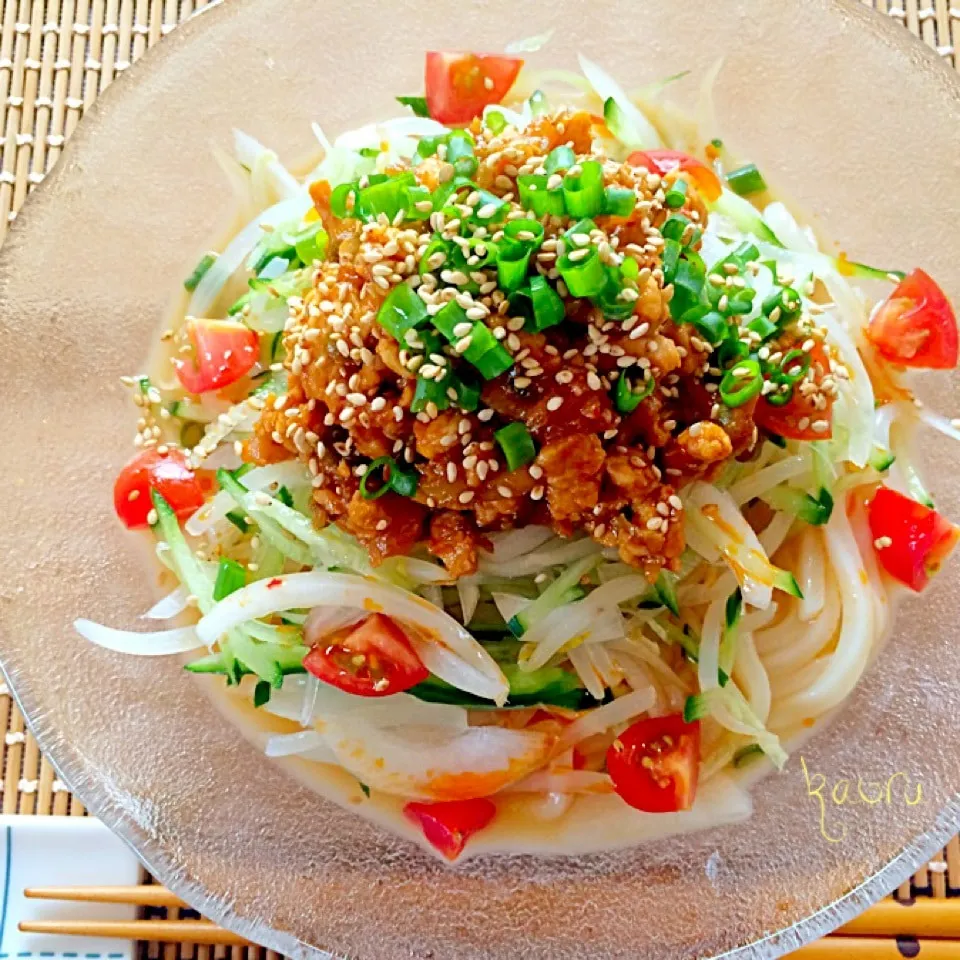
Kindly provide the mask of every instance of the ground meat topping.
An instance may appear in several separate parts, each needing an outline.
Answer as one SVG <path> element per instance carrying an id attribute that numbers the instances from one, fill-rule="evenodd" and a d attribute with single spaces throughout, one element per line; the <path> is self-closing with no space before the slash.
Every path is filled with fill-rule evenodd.
<path id="1" fill-rule="evenodd" d="M 731 458 L 750 454 L 758 436 L 751 416 L 757 400 L 731 410 L 718 400 L 714 347 L 693 326 L 670 316 L 674 285 L 663 282 L 664 224 L 671 215 L 688 219 L 687 240 L 706 223 L 707 211 L 691 180 L 681 209 L 668 209 L 665 194 L 678 177 L 611 160 L 598 150 L 588 114 L 567 112 L 537 118 L 522 134 L 509 127 L 495 135 L 477 120 L 471 128 L 477 165 L 472 192 L 460 194 L 426 220 L 367 220 L 333 215 L 329 184 L 315 183 L 310 192 L 330 240 L 328 260 L 315 268 L 312 287 L 293 301 L 283 340 L 288 392 L 269 398 L 244 455 L 259 464 L 296 456 L 310 465 L 318 522 L 337 522 L 360 539 L 375 564 L 424 544 L 457 578 L 476 571 L 484 532 L 544 522 L 563 535 L 587 534 L 654 578 L 662 567 L 676 569 L 683 548 L 682 505 L 675 492 L 688 480 L 713 477 Z M 597 159 L 606 186 L 633 190 L 636 205 L 630 216 L 597 215 L 588 233 L 574 235 L 571 217 L 546 214 L 539 219 L 545 235 L 528 268 L 552 284 L 563 299 L 564 321 L 541 331 L 533 330 L 521 299 L 500 289 L 496 265 L 485 265 L 483 244 L 502 242 L 505 222 L 531 216 L 518 204 L 519 178 L 543 174 L 547 153 L 569 144 L 579 164 Z M 633 260 L 632 278 L 617 300 L 627 308 L 613 321 L 591 300 L 571 297 L 559 272 L 559 259 L 595 250 L 606 270 Z M 453 302 L 468 318 L 445 340 L 427 324 L 394 338 L 377 319 L 385 298 L 402 283 L 413 290 L 431 318 Z M 416 492 L 410 498 L 391 493 L 367 501 L 358 484 L 370 461 L 386 457 L 416 472 Z M 511 368 L 484 381 L 468 362 L 476 322 L 509 357 Z M 512 470 L 496 433 L 509 424 L 522 424 L 535 446 L 535 458 Z M 442 148 L 411 169 L 419 185 L 433 191 L 450 182 L 454 171 Z M 415 399 L 425 384 L 454 383 L 451 373 L 476 384 L 477 400 L 467 404 L 452 385 L 423 404 Z M 616 396 L 621 377 L 648 394 L 633 408 L 622 408 Z M 492 197 L 506 203 L 504 218 L 479 227 Z M 450 263 L 439 240 L 463 248 L 462 266 Z"/>

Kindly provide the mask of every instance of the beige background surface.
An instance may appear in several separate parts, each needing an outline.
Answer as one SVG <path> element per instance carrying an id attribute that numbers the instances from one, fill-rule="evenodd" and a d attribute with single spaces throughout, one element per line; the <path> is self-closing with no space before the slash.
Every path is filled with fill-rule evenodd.
<path id="1" fill-rule="evenodd" d="M 0 243 L 28 193 L 45 177 L 85 111 L 111 82 L 120 81 L 129 65 L 185 19 L 208 4 L 202 0 L 3 0 L 0 50 Z M 0 688 L 0 729 L 7 731 L 0 747 L 2 812 L 30 815 L 84 816 L 84 810 L 43 758 L 5 688 Z M 901 23 L 956 67 L 960 42 L 960 0 L 862 0 Z M 960 841 L 956 836 L 928 868 L 923 868 L 897 892 L 900 897 L 919 896 L 945 897 L 960 894 Z M 225 957 L 229 948 L 144 944 L 144 955 L 189 958 Z M 268 951 L 232 949 L 234 956 L 264 957 Z"/>

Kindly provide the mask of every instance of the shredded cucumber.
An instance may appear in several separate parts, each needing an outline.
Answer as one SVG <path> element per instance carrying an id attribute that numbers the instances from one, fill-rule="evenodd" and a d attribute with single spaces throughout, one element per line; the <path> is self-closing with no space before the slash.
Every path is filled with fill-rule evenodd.
<path id="1" fill-rule="evenodd" d="M 762 495 L 762 499 L 775 509 L 788 513 L 812 525 L 824 525 L 829 521 L 834 505 L 833 497 L 826 488 L 822 486 L 816 498 L 799 489 L 785 485 L 781 485 L 770 490 Z"/>
<path id="2" fill-rule="evenodd" d="M 187 544 L 179 525 L 176 515 L 163 496 L 156 489 L 151 488 L 150 493 L 157 519 L 154 528 L 167 543 L 174 568 L 181 582 L 196 599 L 198 607 L 204 614 L 214 606 L 212 579 Z"/>
<path id="3" fill-rule="evenodd" d="M 599 555 L 591 555 L 571 564 L 546 589 L 542 594 L 523 610 L 511 618 L 509 625 L 511 631 L 515 636 L 520 637 L 535 624 L 556 608 L 566 603 L 572 602 L 578 596 L 568 596 L 571 590 L 577 587 L 581 578 L 593 569 L 600 560 Z"/>
<path id="4" fill-rule="evenodd" d="M 661 570 L 655 585 L 655 591 L 656 595 L 663 605 L 672 612 L 675 616 L 679 616 L 679 604 L 676 592 L 676 586 L 678 579 L 676 575 L 666 570 Z"/>

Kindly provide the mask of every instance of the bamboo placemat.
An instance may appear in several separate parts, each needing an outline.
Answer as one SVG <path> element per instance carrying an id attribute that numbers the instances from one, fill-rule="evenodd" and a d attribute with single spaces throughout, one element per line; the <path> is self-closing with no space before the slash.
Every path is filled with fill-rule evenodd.
<path id="1" fill-rule="evenodd" d="M 95 98 L 151 46 L 199 9 L 208 5 L 209 0 L 3 0 L 0 39 L 0 244 L 25 198 L 57 161 L 64 143 Z M 39 750 L 5 687 L 0 684 L 0 729 L 7 731 L 0 747 L 2 812 L 30 815 L 85 816 L 87 811 L 58 778 Z M 960 43 L 960 0 L 937 0 L 925 4 L 920 0 L 861 0 L 894 19 L 923 40 L 956 68 Z M 960 838 L 954 837 L 943 851 L 896 892 L 899 897 L 960 895 Z M 142 956 L 167 960 L 222 960 L 229 953 L 232 960 L 271 960 L 277 956 L 265 950 L 183 945 L 143 944 Z"/>

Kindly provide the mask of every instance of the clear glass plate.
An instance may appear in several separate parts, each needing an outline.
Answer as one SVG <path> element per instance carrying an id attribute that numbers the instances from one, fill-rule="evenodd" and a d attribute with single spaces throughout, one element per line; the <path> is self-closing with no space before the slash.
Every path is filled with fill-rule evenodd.
<path id="1" fill-rule="evenodd" d="M 0 347 L 8 369 L 0 387 L 4 417 L 0 521 L 5 567 L 0 587 L 0 658 L 37 738 L 90 809 L 133 845 L 158 878 L 217 922 L 298 958 L 330 952 L 362 958 L 694 958 L 738 948 L 741 957 L 772 957 L 826 932 L 900 883 L 960 826 L 960 752 L 956 738 L 960 693 L 960 601 L 954 564 L 925 597 L 905 602 L 894 635 L 834 724 L 806 747 L 788 766 L 755 788 L 756 814 L 747 823 L 617 853 L 576 857 L 486 856 L 450 868 L 311 792 L 259 755 L 173 663 L 110 655 L 78 638 L 69 625 L 79 615 L 129 627 L 152 600 L 156 573 L 142 562 L 143 548 L 112 517 L 111 485 L 117 468 L 130 454 L 132 410 L 119 376 L 137 370 L 181 280 L 226 219 L 229 197 L 210 150 L 239 126 L 293 158 L 309 149 L 314 118 L 333 132 L 397 112 L 394 95 L 420 91 L 424 48 L 502 49 L 504 42 L 553 29 L 553 41 L 537 58 L 544 66 L 574 66 L 578 48 L 605 66 L 630 89 L 688 68 L 694 75 L 671 86 L 670 97 L 695 105 L 699 77 L 724 57 L 716 94 L 720 132 L 737 155 L 757 162 L 772 184 L 856 260 L 927 268 L 960 301 L 960 91 L 955 77 L 920 43 L 850 0 L 728 0 L 716 4 L 614 0 L 592 7 L 575 0 L 517 4 L 510 0 L 335 4 L 304 0 L 231 0 L 184 26 L 97 101 L 52 174 L 26 205 L 0 256 Z M 941 509 L 960 519 L 955 449 L 933 435 L 922 437 L 931 483 Z M 935 374 L 923 389 L 943 412 L 960 411 L 956 376 Z M 858 799 L 857 778 L 893 787 L 874 806 Z"/>

